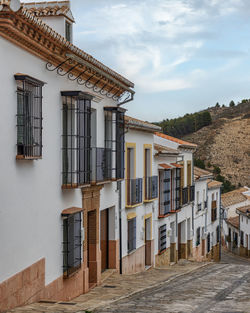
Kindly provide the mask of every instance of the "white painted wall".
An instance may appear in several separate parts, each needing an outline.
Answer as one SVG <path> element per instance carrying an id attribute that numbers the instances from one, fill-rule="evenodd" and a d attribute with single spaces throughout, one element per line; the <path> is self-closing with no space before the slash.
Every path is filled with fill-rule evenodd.
<path id="1" fill-rule="evenodd" d="M 60 77 L 54 72 L 46 71 L 45 62 L 12 44 L 4 39 L 0 38 L 0 63 L 1 67 L 0 78 L 1 101 L 0 110 L 0 140 L 1 152 L 0 157 L 1 171 L 0 194 L 0 235 L 1 241 L 0 258 L 1 262 L 0 273 L 0 283 L 42 258 L 46 257 L 46 285 L 62 275 L 62 228 L 61 211 L 72 206 L 82 207 L 81 190 L 61 190 L 61 146 L 62 124 L 61 114 L 62 102 L 60 92 L 64 90 L 74 90 L 89 91 L 64 77 Z M 43 87 L 43 160 L 31 161 L 16 161 L 16 117 L 17 109 L 15 73 L 24 73 L 48 83 Z M 116 105 L 112 100 L 104 98 L 100 103 L 93 102 L 93 106 L 97 111 L 97 143 L 100 147 L 104 147 L 104 121 L 103 106 Z M 101 209 L 113 206 L 117 207 L 118 197 L 114 191 L 116 187 L 116 182 L 105 186 L 101 193 Z"/>

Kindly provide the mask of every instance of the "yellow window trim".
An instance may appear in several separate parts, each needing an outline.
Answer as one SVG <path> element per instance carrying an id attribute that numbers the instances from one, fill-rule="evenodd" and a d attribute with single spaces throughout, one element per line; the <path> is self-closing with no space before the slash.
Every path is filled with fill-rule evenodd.
<path id="1" fill-rule="evenodd" d="M 146 162 L 145 154 L 145 150 L 147 149 L 150 150 L 150 176 L 152 176 L 152 144 L 144 144 L 143 147 L 143 169 L 144 177 L 144 181 L 143 186 L 144 184 L 143 193 L 143 198 L 144 202 L 148 200 L 145 200 L 145 193 L 146 179 L 146 175 L 145 170 L 146 166 L 145 162 Z"/>
<path id="2" fill-rule="evenodd" d="M 127 216 L 127 220 L 130 220 L 136 217 L 137 217 L 136 213 L 132 212 L 134 213 L 128 213 Z"/>
<path id="3" fill-rule="evenodd" d="M 127 152 L 129 148 L 133 148 L 134 150 L 134 177 L 133 177 L 135 180 L 136 176 L 136 143 L 134 143 L 126 142 L 125 145 L 125 199 L 126 207 L 134 207 L 132 206 L 127 206 Z"/>

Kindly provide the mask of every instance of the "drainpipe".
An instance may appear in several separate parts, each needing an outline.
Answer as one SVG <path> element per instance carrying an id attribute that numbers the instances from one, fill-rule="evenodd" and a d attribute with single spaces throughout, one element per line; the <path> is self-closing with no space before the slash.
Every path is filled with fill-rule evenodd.
<path id="1" fill-rule="evenodd" d="M 220 186 L 220 191 L 219 206 L 219 212 L 220 210 L 219 219 L 219 260 L 221 260 L 221 248 L 222 250 L 221 244 L 222 246 L 221 237 L 222 223 L 223 219 L 222 221 L 222 216 L 223 210 L 221 206 L 221 188 Z"/>
<path id="2" fill-rule="evenodd" d="M 119 250 L 120 266 L 120 274 L 122 274 L 122 224 L 121 209 L 122 205 L 121 196 L 121 181 L 118 181 L 117 184 L 118 195 L 119 199 L 118 201 L 119 217 Z"/>

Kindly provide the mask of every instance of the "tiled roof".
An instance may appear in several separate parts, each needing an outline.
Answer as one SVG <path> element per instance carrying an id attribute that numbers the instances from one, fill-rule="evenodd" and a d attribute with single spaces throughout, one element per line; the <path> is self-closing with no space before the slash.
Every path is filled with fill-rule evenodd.
<path id="1" fill-rule="evenodd" d="M 232 217 L 227 219 L 226 222 L 236 228 L 239 228 L 239 218 L 237 215 L 236 217 Z"/>
<path id="2" fill-rule="evenodd" d="M 159 164 L 159 166 L 165 169 L 172 169 L 175 167 L 168 164 L 164 163 L 161 164 Z"/>
<path id="3" fill-rule="evenodd" d="M 216 188 L 220 188 L 222 185 L 222 183 L 218 181 L 214 180 L 208 180 L 207 185 L 208 183 L 208 189 Z"/>
<path id="4" fill-rule="evenodd" d="M 171 148 L 164 146 L 156 144 L 154 144 L 155 151 L 156 150 L 159 152 L 157 153 L 173 154 L 178 155 L 179 153 L 180 152 L 176 149 Z"/>
<path id="5" fill-rule="evenodd" d="M 140 129 L 152 132 L 154 133 L 157 130 L 161 130 L 161 127 L 158 126 L 145 121 L 140 120 L 126 115 L 125 118 L 125 123 L 129 126 L 133 128 Z"/>
<path id="6" fill-rule="evenodd" d="M 240 211 L 238 212 L 245 214 L 243 215 L 247 215 L 250 219 L 250 205 L 246 205 L 248 206 L 244 206 L 237 209 L 237 211 Z"/>
<path id="7" fill-rule="evenodd" d="M 128 87 L 134 87 L 134 84 L 93 57 L 71 43 L 27 9 L 28 8 L 23 7 L 17 12 L 13 12 L 9 7 L 9 1 L 4 0 L 0 0 L 4 6 L 2 10 L 0 10 L 0 35 L 6 39 L 11 41 L 18 46 L 51 63 L 55 66 L 66 60 L 73 57 L 76 63 L 79 62 L 91 68 L 91 76 L 95 71 L 104 78 L 105 82 L 106 83 L 112 80 L 116 85 L 114 91 L 120 95 L 124 90 L 128 90 L 133 93 Z M 74 75 L 77 76 L 83 71 L 83 66 L 74 68 Z M 68 66 L 66 63 L 65 69 L 67 72 Z M 88 75 L 89 71 L 84 74 Z M 103 87 L 103 82 L 101 84 Z"/>
<path id="8" fill-rule="evenodd" d="M 51 16 L 64 16 L 68 18 L 73 22 L 74 22 L 74 18 L 70 9 L 70 2 L 68 1 L 55 1 L 49 2 L 46 1 L 42 2 L 22 3 L 22 4 L 28 11 L 28 12 L 33 14 L 38 17 Z"/>
<path id="9" fill-rule="evenodd" d="M 157 132 L 156 131 L 155 135 L 160 137 L 171 141 L 179 144 L 180 145 L 188 147 L 195 148 L 197 147 L 197 145 L 189 142 L 184 141 L 180 139 L 161 133 Z"/>
<path id="10" fill-rule="evenodd" d="M 206 177 L 210 176 L 208 177 L 212 176 L 212 173 L 210 172 L 195 166 L 194 169 L 194 175 L 195 179 L 197 179 Z"/>
<path id="11" fill-rule="evenodd" d="M 223 207 L 225 208 L 230 206 L 233 205 L 246 201 L 246 196 L 241 193 L 241 189 L 239 189 L 221 195 L 221 199 Z"/>

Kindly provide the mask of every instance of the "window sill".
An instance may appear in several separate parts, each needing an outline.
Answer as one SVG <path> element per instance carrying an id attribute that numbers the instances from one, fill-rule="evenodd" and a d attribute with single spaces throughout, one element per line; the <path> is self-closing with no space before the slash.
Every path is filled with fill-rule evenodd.
<path id="1" fill-rule="evenodd" d="M 164 215 L 159 215 L 158 217 L 159 219 L 164 218 L 165 218 L 171 215 L 172 214 L 168 213 Z"/>
<path id="2" fill-rule="evenodd" d="M 143 204 L 143 202 L 140 203 L 132 205 L 126 205 L 127 210 L 128 209 L 137 207 Z"/>
<path id="3" fill-rule="evenodd" d="M 154 201 L 158 199 L 159 198 L 155 198 L 151 199 L 147 199 L 147 201 L 145 198 L 143 202 L 145 203 L 149 203 Z"/>
<path id="4" fill-rule="evenodd" d="M 158 256 L 159 255 L 165 254 L 163 253 L 166 252 L 167 248 L 166 248 L 163 250 L 158 252 Z"/>
<path id="5" fill-rule="evenodd" d="M 109 180 L 99 181 L 97 182 L 93 181 L 92 180 L 91 185 L 98 185 L 96 186 L 100 185 L 112 183 L 112 181 L 110 178 Z"/>
<path id="6" fill-rule="evenodd" d="M 16 155 L 16 160 L 38 160 L 42 159 L 42 156 L 37 156 L 33 157 L 29 156 L 31 157 L 23 155 L 22 155 Z"/>
<path id="7" fill-rule="evenodd" d="M 91 184 L 77 185 L 79 184 L 63 184 L 61 187 L 63 190 L 72 189 L 82 188 L 91 187 Z"/>
<path id="8" fill-rule="evenodd" d="M 73 272 L 71 274 L 67 275 L 67 272 L 64 272 L 63 275 L 63 279 L 68 279 L 77 274 L 81 269 L 82 265 L 78 266 L 80 267 L 75 268 Z"/>
<path id="9" fill-rule="evenodd" d="M 133 254 L 138 250 L 136 248 L 132 250 L 127 252 L 127 256 L 129 256 Z"/>

